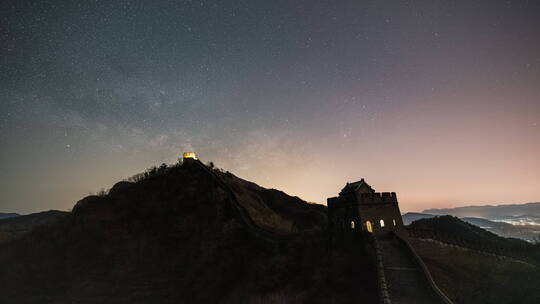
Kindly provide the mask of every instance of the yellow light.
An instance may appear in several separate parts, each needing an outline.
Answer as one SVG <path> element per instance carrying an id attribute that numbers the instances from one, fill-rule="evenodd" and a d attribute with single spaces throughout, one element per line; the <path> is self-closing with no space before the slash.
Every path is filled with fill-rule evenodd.
<path id="1" fill-rule="evenodd" d="M 183 159 L 197 159 L 196 153 L 194 152 L 187 152 L 183 153 Z"/>
<path id="2" fill-rule="evenodd" d="M 368 222 L 367 220 L 366 225 L 368 232 L 373 232 L 372 224 L 369 220 Z"/>

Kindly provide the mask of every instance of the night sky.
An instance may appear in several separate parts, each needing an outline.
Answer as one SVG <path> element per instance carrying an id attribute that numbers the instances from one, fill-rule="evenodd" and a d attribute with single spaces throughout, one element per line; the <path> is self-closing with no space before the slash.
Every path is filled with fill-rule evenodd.
<path id="1" fill-rule="evenodd" d="M 402 211 L 470 204 L 540 202 L 540 1 L 357 1 L 47 1 L 3 0 L 0 9 L 0 212 L 32 212 L 51 209 L 69 209 L 81 198 L 154 165 L 175 162 L 183 151 L 196 151 L 200 158 L 266 187 L 273 187 L 312 202 L 325 203 L 328 196 L 335 196 L 346 182 L 364 177 L 378 191 L 397 191 Z"/>

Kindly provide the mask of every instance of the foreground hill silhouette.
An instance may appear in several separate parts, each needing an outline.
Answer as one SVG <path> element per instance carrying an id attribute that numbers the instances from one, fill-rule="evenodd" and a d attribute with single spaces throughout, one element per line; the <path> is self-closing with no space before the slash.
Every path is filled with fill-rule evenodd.
<path id="1" fill-rule="evenodd" d="M 360 237 L 343 247 L 328 249 L 326 206 L 307 203 L 277 190 L 264 188 L 217 169 L 197 163 L 154 168 L 114 185 L 108 193 L 86 197 L 75 204 L 71 213 L 52 213 L 55 219 L 29 228 L 26 223 L 42 223 L 35 220 L 51 213 L 8 219 L 11 224 L 5 227 L 26 227 L 23 234 L 0 243 L 0 303 L 363 303 L 379 303 L 377 277 L 370 253 Z M 438 217 L 414 222 L 408 227 L 411 243 L 427 265 L 438 286 L 456 303 L 540 303 L 540 247 L 519 240 L 502 238 L 453 217 Z M 397 285 L 402 281 L 398 275 Z"/>
<path id="2" fill-rule="evenodd" d="M 325 207 L 308 203 L 275 190 L 265 189 L 227 173 L 214 169 L 209 170 L 220 177 L 236 194 L 242 211 L 248 213 L 253 223 L 247 223 L 225 187 L 216 182 L 212 175 L 197 166 L 179 165 L 168 167 L 163 165 L 112 187 L 108 194 L 86 197 L 77 203 L 70 214 L 52 224 L 39 227 L 24 236 L 0 245 L 0 303 L 268 303 L 293 302 L 338 303 L 357 302 L 359 298 L 373 304 L 377 301 L 376 276 L 362 250 L 342 251 L 337 250 L 329 257 L 327 247 Z"/>

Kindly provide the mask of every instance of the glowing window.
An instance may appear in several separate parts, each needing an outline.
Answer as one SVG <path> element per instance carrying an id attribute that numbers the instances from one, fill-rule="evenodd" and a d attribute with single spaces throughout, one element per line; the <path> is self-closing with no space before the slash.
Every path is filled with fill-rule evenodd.
<path id="1" fill-rule="evenodd" d="M 385 227 L 384 219 L 383 221 L 381 218 L 380 223 L 381 228 L 384 227 Z"/>
<path id="2" fill-rule="evenodd" d="M 370 221 L 366 221 L 366 227 L 368 232 L 373 232 L 372 223 Z"/>
<path id="3" fill-rule="evenodd" d="M 351 221 L 350 225 L 352 230 L 353 229 L 355 228 L 355 222 L 353 221 Z"/>
<path id="4" fill-rule="evenodd" d="M 394 218 L 393 221 L 393 225 L 396 226 L 396 222 Z"/>

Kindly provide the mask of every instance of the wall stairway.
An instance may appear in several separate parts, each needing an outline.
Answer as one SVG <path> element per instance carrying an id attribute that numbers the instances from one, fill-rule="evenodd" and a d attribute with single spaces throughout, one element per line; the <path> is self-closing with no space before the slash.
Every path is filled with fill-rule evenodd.
<path id="1" fill-rule="evenodd" d="M 416 303 L 420 304 L 437 303 L 450 304 L 452 303 L 442 292 L 436 285 L 425 265 L 406 239 L 394 233 L 390 233 L 386 235 L 374 237 L 375 247 L 377 258 L 379 265 L 379 280 L 382 284 L 381 299 L 383 304 L 411 304 Z"/>

